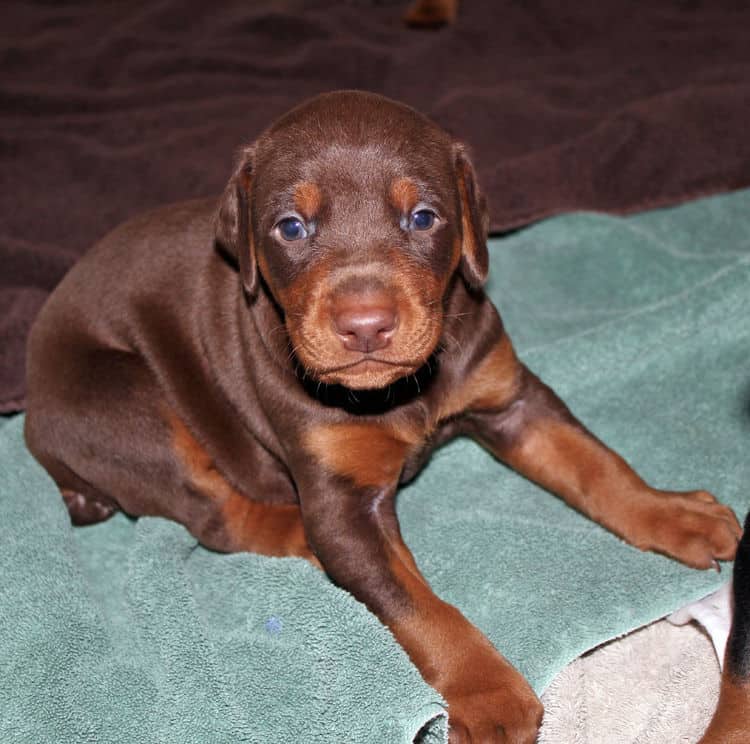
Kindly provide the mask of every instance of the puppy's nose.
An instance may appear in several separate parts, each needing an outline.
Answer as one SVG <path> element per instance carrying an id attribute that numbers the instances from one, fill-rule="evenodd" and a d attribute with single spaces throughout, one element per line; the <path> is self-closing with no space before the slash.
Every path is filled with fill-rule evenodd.
<path id="1" fill-rule="evenodd" d="M 399 321 L 395 305 L 385 297 L 379 296 L 366 301 L 359 297 L 354 301 L 340 301 L 333 314 L 332 324 L 345 349 L 367 353 L 385 348 L 390 342 Z"/>

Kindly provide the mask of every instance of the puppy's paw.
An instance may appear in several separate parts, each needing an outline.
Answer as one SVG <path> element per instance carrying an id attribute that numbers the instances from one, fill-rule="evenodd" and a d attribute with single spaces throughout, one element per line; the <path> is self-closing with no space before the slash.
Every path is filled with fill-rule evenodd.
<path id="1" fill-rule="evenodd" d="M 695 568 L 703 569 L 718 567 L 717 560 L 730 560 L 734 558 L 738 542 L 742 534 L 742 529 L 733 511 L 728 507 L 720 503 L 708 492 L 700 490 L 682 493 L 655 491 L 639 519 L 631 541 L 636 547 L 665 554 Z"/>
<path id="2" fill-rule="evenodd" d="M 543 708 L 539 700 L 523 678 L 516 673 L 517 679 L 510 685 L 501 689 L 475 690 L 449 696 L 449 744 L 533 744 L 536 740 L 543 714 Z"/>

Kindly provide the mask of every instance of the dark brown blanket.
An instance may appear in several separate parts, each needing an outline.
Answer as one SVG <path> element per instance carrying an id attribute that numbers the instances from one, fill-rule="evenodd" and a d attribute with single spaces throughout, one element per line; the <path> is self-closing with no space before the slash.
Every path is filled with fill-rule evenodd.
<path id="1" fill-rule="evenodd" d="M 344 87 L 370 89 L 409 102 L 470 143 L 490 202 L 494 230 L 508 229 L 563 210 L 592 209 L 626 212 L 750 184 L 750 5 L 741 1 L 580 0 L 573 3 L 508 0 L 464 0 L 457 25 L 435 32 L 406 30 L 399 20 L 406 3 L 357 0 L 338 2 L 283 0 L 222 2 L 150 0 L 141 2 L 2 3 L 0 57 L 0 412 L 23 407 L 23 359 L 26 330 L 43 300 L 73 261 L 103 232 L 140 210 L 167 202 L 219 192 L 230 170 L 234 147 L 253 138 L 267 123 L 294 103 L 320 91 Z"/>

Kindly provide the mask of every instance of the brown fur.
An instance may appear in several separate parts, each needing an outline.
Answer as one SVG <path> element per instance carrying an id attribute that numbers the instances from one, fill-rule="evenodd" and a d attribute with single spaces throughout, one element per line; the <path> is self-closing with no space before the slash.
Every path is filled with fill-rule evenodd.
<path id="1" fill-rule="evenodd" d="M 750 733 L 748 729 L 748 717 L 750 709 L 750 680 L 733 676 L 725 673 L 722 677 L 719 700 L 715 713 L 709 726 L 699 744 L 748 744 L 750 740 Z"/>
<path id="2" fill-rule="evenodd" d="M 468 410 L 481 411 L 499 411 L 505 408 L 518 392 L 520 384 L 519 375 L 519 363 L 507 334 L 503 336 L 477 365 L 475 369 L 471 370 L 467 379 L 450 392 L 441 403 L 438 415 L 438 422 Z"/>
<path id="3" fill-rule="evenodd" d="M 320 565 L 307 543 L 299 508 L 296 504 L 276 504 L 257 501 L 238 491 L 224 478 L 209 455 L 177 417 L 167 413 L 173 435 L 173 448 L 178 460 L 184 468 L 187 480 L 216 510 L 210 515 L 223 529 L 223 534 L 216 547 L 226 550 L 255 552 L 271 556 L 300 556 Z"/>
<path id="4" fill-rule="evenodd" d="M 497 456 L 640 548 L 656 550 L 700 568 L 732 556 L 740 529 L 733 514 L 705 492 L 659 492 L 647 486 L 623 460 L 588 433 L 553 392 L 519 362 L 497 312 L 482 290 L 488 267 L 486 206 L 464 147 L 412 109 L 371 94 L 343 92 L 321 96 L 286 114 L 242 152 L 221 200 L 176 205 L 133 220 L 107 236 L 66 277 L 37 318 L 29 344 L 27 443 L 61 487 L 74 522 L 102 520 L 118 508 L 132 515 L 160 515 L 182 522 L 201 542 L 214 548 L 307 557 L 386 622 L 426 679 L 450 704 L 451 743 L 533 742 L 542 708 L 526 682 L 458 610 L 434 596 L 400 535 L 394 504 L 398 485 L 414 477 L 438 445 L 457 435 L 471 435 Z M 304 237 L 287 239 L 278 227 L 291 213 L 305 224 Z M 435 224 L 419 230 L 409 217 L 416 208 L 434 211 Z"/>
<path id="5" fill-rule="evenodd" d="M 418 28 L 438 28 L 444 25 L 454 23 L 458 12 L 458 0 L 415 0 L 404 16 L 407 25 Z"/>

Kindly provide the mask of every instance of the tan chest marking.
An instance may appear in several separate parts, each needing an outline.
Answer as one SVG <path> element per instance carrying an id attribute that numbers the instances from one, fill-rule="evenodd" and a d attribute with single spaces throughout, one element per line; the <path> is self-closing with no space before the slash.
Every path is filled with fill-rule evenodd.
<path id="1" fill-rule="evenodd" d="M 401 428 L 363 423 L 342 423 L 316 426 L 309 430 L 304 441 L 304 446 L 328 471 L 351 479 L 357 487 L 384 486 L 397 482 L 409 452 L 422 438 L 420 433 L 405 426 Z"/>

